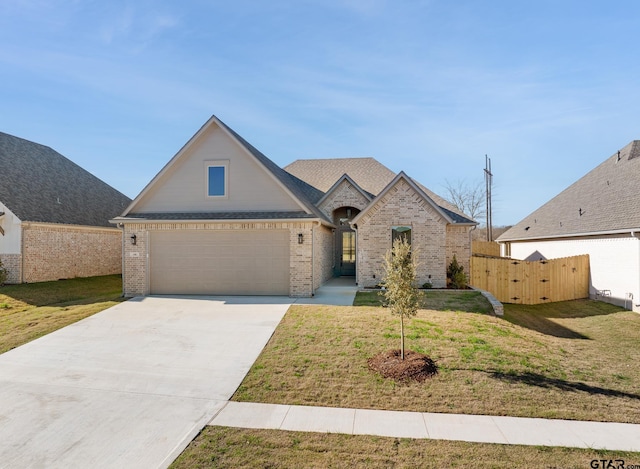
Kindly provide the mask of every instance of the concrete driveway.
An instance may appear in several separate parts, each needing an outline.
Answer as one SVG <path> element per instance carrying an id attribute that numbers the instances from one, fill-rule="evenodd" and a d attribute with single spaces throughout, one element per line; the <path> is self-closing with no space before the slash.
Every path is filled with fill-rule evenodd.
<path id="1" fill-rule="evenodd" d="M 1 355 L 0 360 L 0 468 L 103 467 L 151 468 L 168 466 L 232 395 L 261 351 L 291 303 L 290 298 L 258 297 L 203 298 L 148 297 L 133 299 Z"/>

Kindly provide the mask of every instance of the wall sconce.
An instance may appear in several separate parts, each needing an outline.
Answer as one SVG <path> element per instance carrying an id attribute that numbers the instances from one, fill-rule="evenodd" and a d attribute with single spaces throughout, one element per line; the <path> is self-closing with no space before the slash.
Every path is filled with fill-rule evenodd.
<path id="1" fill-rule="evenodd" d="M 299 233 L 298 236 L 298 244 L 303 244 L 304 240 L 303 233 Z"/>
<path id="2" fill-rule="evenodd" d="M 137 243 L 137 238 L 136 234 L 132 234 L 134 235 L 131 235 L 130 240 L 131 238 L 131 243 L 132 245 L 136 245 Z"/>

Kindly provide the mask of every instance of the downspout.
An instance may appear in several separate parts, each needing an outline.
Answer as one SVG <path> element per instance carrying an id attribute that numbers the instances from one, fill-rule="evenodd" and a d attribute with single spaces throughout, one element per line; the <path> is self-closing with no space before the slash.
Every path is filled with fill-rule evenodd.
<path id="1" fill-rule="evenodd" d="M 637 292 L 638 294 L 638 298 L 634 298 L 635 301 L 632 301 L 632 311 L 634 311 L 633 303 L 634 304 L 635 302 L 635 308 L 640 307 L 640 301 L 639 303 L 640 297 L 640 238 L 636 237 L 639 246 L 638 247 L 638 262 L 637 269 L 639 278 L 638 279 L 638 288 Z M 635 238 L 635 232 L 633 231 L 631 233 Z"/>
<path id="2" fill-rule="evenodd" d="M 315 294 L 315 242 L 314 223 L 312 223 L 311 228 L 311 241 L 312 247 L 311 245 L 312 250 L 311 257 L 311 275 L 312 287 L 311 296 L 313 297 Z"/>
<path id="3" fill-rule="evenodd" d="M 360 256 L 358 254 L 358 231 L 357 224 L 353 224 L 349 223 L 350 227 L 354 230 L 356 234 L 355 237 L 355 242 L 356 264 L 355 268 L 356 286 L 360 283 L 358 281 L 359 279 L 359 269 L 358 265 Z"/>
<path id="4" fill-rule="evenodd" d="M 118 223 L 118 227 L 122 229 L 121 244 L 121 257 L 122 255 L 121 264 L 121 271 L 122 293 L 121 297 L 125 297 L 125 240 L 125 232 L 123 223 Z"/>
<path id="5" fill-rule="evenodd" d="M 24 243 L 24 222 L 20 221 L 20 230 L 21 238 L 20 242 L 21 246 L 20 250 L 21 252 L 21 258 L 20 279 L 20 284 L 24 283 L 24 270 L 25 264 Z"/>

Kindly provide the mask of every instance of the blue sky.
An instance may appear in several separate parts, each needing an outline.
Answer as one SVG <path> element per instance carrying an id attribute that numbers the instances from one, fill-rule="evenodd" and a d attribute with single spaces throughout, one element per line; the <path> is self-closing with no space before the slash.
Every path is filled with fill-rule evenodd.
<path id="1" fill-rule="evenodd" d="M 293 0 L 287 1 L 143 0 L 1 0 L 0 11 L 0 131 L 50 146 L 133 198 L 213 113 L 282 167 L 297 158 L 373 156 L 396 172 L 402 170 L 443 196 L 446 181 L 482 182 L 485 154 L 491 158 L 494 176 L 494 225 L 513 224 L 640 135 L 638 25 L 640 1 L 480 1 Z"/>

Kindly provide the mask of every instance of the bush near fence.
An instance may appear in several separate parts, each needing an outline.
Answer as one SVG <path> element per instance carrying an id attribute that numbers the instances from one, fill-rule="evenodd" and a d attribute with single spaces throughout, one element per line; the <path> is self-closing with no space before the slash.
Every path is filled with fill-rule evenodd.
<path id="1" fill-rule="evenodd" d="M 501 303 L 535 304 L 589 298 L 589 255 L 584 255 L 555 259 L 536 261 L 526 261 L 507 258 L 497 258 L 473 255 L 471 261 L 471 272 L 470 285 L 491 292 Z"/>

